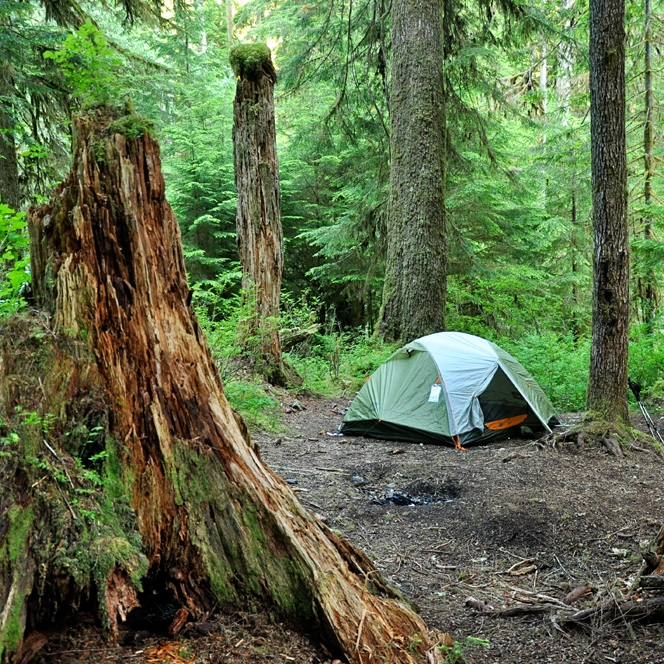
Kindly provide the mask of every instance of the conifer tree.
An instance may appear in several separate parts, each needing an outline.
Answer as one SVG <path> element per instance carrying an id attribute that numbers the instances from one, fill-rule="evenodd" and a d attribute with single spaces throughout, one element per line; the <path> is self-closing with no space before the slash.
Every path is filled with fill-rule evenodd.
<path id="1" fill-rule="evenodd" d="M 420 336 L 444 330 L 446 294 L 445 175 L 445 111 L 442 42 L 442 0 L 427 0 L 415 3 L 408 0 L 395 0 L 392 5 L 392 68 L 390 98 L 391 140 L 390 190 L 387 229 L 387 255 L 382 317 L 380 329 L 386 339 L 408 341 Z"/>
<path id="2" fill-rule="evenodd" d="M 624 0 L 590 0 L 590 68 L 592 187 L 594 241 L 592 346 L 586 407 L 611 420 L 628 421 L 627 386 L 628 331 L 629 321 L 629 254 L 627 212 L 627 181 L 625 107 L 625 61 Z"/>

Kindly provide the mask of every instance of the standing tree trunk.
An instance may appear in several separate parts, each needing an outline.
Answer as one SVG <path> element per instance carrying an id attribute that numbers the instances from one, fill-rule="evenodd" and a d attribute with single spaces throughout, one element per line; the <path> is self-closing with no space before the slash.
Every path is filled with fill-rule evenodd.
<path id="1" fill-rule="evenodd" d="M 225 0 L 226 23 L 228 44 L 229 51 L 234 46 L 236 39 L 235 39 L 234 16 L 235 9 L 234 6 L 234 0 Z"/>
<path id="2" fill-rule="evenodd" d="M 590 69 L 592 189 L 594 244 L 592 343 L 587 401 L 587 408 L 596 411 L 611 421 L 628 421 L 627 380 L 629 306 L 629 256 L 627 210 L 627 181 L 625 115 L 625 61 L 624 0 L 590 0 Z"/>
<path id="3" fill-rule="evenodd" d="M 0 202 L 10 206 L 15 210 L 19 210 L 21 201 L 19 187 L 18 164 L 14 134 L 14 124 L 7 100 L 12 92 L 8 78 L 8 64 L 0 62 Z"/>
<path id="4" fill-rule="evenodd" d="M 278 331 L 278 322 L 283 261 L 280 189 L 277 153 L 273 92 L 276 76 L 269 48 L 263 44 L 247 44 L 235 47 L 230 53 L 230 60 L 237 79 L 234 113 L 233 139 L 234 145 L 235 180 L 238 196 L 236 223 L 237 227 L 237 241 L 243 275 L 242 281 L 244 304 L 247 312 L 241 333 L 243 343 L 254 359 L 258 371 L 272 384 L 286 385 L 287 377 L 282 357 Z"/>
<path id="5" fill-rule="evenodd" d="M 558 47 L 558 67 L 559 73 L 556 79 L 556 85 L 558 89 L 559 100 L 563 111 L 562 123 L 566 128 L 569 124 L 570 116 L 570 106 L 571 88 L 573 69 L 573 49 L 571 41 L 573 36 L 572 31 L 573 22 L 570 15 L 574 5 L 574 0 L 564 0 L 564 11 L 568 16 L 565 21 L 565 31 L 570 34 L 565 34 L 565 39 L 561 40 Z"/>
<path id="6" fill-rule="evenodd" d="M 644 135 L 644 192 L 645 214 L 643 221 L 643 232 L 645 240 L 653 241 L 653 222 L 651 208 L 653 200 L 653 180 L 655 176 L 655 161 L 653 153 L 654 144 L 653 135 L 653 116 L 654 110 L 652 76 L 652 0 L 645 0 L 645 112 Z M 655 270 L 651 267 L 646 267 L 638 278 L 637 291 L 640 300 L 643 319 L 646 324 L 651 324 L 656 315 L 659 303 L 659 292 Z"/>
<path id="7" fill-rule="evenodd" d="M 446 272 L 445 192 L 446 129 L 442 42 L 442 0 L 394 0 L 392 7 L 392 69 L 390 89 L 391 154 L 390 177 L 390 193 L 387 226 L 387 260 L 380 330 L 386 339 L 406 341 L 445 329 Z"/>
<path id="8" fill-rule="evenodd" d="M 168 588 L 172 599 L 197 617 L 219 602 L 232 603 L 253 598 L 322 635 L 334 650 L 356 664 L 379 661 L 413 664 L 438 652 L 423 622 L 397 599 L 365 555 L 337 536 L 303 507 L 280 478 L 264 466 L 249 442 L 244 424 L 227 403 L 207 343 L 188 303 L 189 294 L 178 226 L 165 197 L 158 150 L 145 121 L 132 115 L 115 120 L 98 109 L 94 116 L 75 119 L 73 128 L 74 162 L 71 173 L 50 202 L 29 214 L 35 297 L 51 314 L 50 321 L 35 317 L 36 330 L 0 335 L 0 407 L 3 418 L 17 418 L 17 404 L 36 413 L 21 420 L 21 435 L 7 437 L 0 476 L 0 612 L 0 660 L 21 649 L 22 634 L 61 617 L 63 607 L 76 607 L 96 594 L 100 612 L 111 629 L 139 603 Z M 102 481 L 86 491 L 85 478 L 103 461 Z"/>

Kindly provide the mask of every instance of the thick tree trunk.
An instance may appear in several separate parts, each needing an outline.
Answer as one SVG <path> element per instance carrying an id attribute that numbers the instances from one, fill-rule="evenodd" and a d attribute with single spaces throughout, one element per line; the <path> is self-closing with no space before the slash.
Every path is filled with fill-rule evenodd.
<path id="1" fill-rule="evenodd" d="M 7 204 L 15 210 L 19 210 L 21 200 L 19 186 L 18 164 L 14 134 L 15 127 L 10 110 L 7 105 L 7 99 L 11 93 L 7 72 L 9 67 L 0 61 L 0 99 L 0 115 L 0 202 Z"/>
<path id="2" fill-rule="evenodd" d="M 445 110 L 442 45 L 442 0 L 426 0 L 415 3 L 410 0 L 394 0 L 392 7 L 392 43 L 393 49 L 390 94 L 391 149 L 390 192 L 387 227 L 387 260 L 380 330 L 387 340 L 409 341 L 420 336 L 444 330 L 446 293 L 445 174 Z"/>
<path id="3" fill-rule="evenodd" d="M 270 383 L 284 385 L 288 382 L 283 362 L 278 332 L 278 323 L 281 283 L 283 268 L 283 242 L 281 220 L 281 208 L 273 93 L 276 75 L 268 46 L 259 44 L 237 46 L 231 53 L 230 60 L 237 77 L 233 130 L 235 177 L 238 199 L 236 222 L 238 247 L 243 274 L 242 282 L 244 301 L 247 312 L 242 331 L 242 342 L 251 353 L 258 370 Z"/>
<path id="4" fill-rule="evenodd" d="M 0 522 L 0 645 L 0 659 L 21 648 L 22 634 L 58 617 L 55 607 L 76 607 L 96 594 L 101 612 L 111 628 L 139 603 L 141 578 L 149 591 L 169 589 L 173 599 L 197 617 L 217 603 L 256 598 L 324 637 L 333 649 L 355 663 L 432 661 L 438 651 L 423 622 L 396 597 L 364 554 L 331 532 L 299 503 L 285 482 L 264 466 L 250 444 L 244 424 L 228 405 L 205 339 L 188 304 L 189 293 L 177 221 L 165 198 L 158 148 L 141 119 L 129 115 L 114 121 L 97 110 L 96 116 L 74 119 L 74 167 L 50 203 L 30 212 L 34 288 L 37 300 L 53 314 L 49 322 L 37 317 L 29 334 L 3 334 L 0 361 L 0 406 L 5 417 L 14 417 L 21 398 L 38 400 L 23 406 L 41 413 L 17 438 L 24 448 L 0 477 L 9 487 L 0 494 Z M 89 445 L 101 429 L 105 435 L 104 474 L 94 493 L 80 489 L 101 455 Z M 32 371 L 21 370 L 21 355 Z M 89 427 L 80 435 L 83 419 Z"/>
<path id="5" fill-rule="evenodd" d="M 645 214 L 643 221 L 643 235 L 646 240 L 653 240 L 653 221 L 650 207 L 653 201 L 653 180 L 655 176 L 655 161 L 653 153 L 654 144 L 653 133 L 653 118 L 654 108 L 652 76 L 652 0 L 645 0 L 645 90 L 644 154 L 644 192 Z M 656 315 L 659 304 L 659 292 L 655 270 L 651 267 L 647 267 L 639 277 L 637 284 L 637 292 L 641 303 L 642 319 L 648 324 L 652 323 Z"/>
<path id="6" fill-rule="evenodd" d="M 627 183 L 625 117 L 625 64 L 624 0 L 590 0 L 590 71 L 592 186 L 594 249 L 592 342 L 587 407 L 614 421 L 627 421 L 627 374 L 629 307 L 629 255 L 627 213 Z"/>

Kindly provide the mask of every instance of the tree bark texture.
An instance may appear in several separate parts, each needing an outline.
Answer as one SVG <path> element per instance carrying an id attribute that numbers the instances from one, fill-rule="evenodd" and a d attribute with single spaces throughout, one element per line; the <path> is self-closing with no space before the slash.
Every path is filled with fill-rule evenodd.
<path id="1" fill-rule="evenodd" d="M 8 79 L 8 67 L 6 63 L 0 62 L 0 96 L 5 98 L 0 104 L 0 201 L 8 205 L 15 210 L 19 210 L 21 201 L 19 185 L 18 163 L 14 135 L 14 122 L 6 100 L 12 94 Z"/>
<path id="2" fill-rule="evenodd" d="M 302 506 L 285 482 L 261 463 L 242 421 L 229 406 L 204 337 L 190 306 L 179 229 L 165 197 L 157 143 L 146 132 L 135 138 L 137 123 L 131 116 L 114 121 L 98 110 L 95 116 L 74 119 L 74 167 L 49 203 L 31 211 L 29 218 L 36 299 L 52 314 L 50 319 L 39 318 L 42 334 L 4 335 L 0 365 L 0 405 L 6 417 L 27 394 L 42 401 L 29 406 L 44 415 L 53 412 L 47 434 L 40 424 L 31 450 L 15 458 L 15 470 L 0 477 L 12 485 L 0 497 L 14 496 L 13 504 L 0 506 L 0 583 L 0 660 L 21 649 L 23 634 L 58 616 L 54 607 L 76 607 L 96 593 L 101 611 L 111 629 L 141 602 L 140 583 L 171 592 L 174 601 L 198 616 L 220 603 L 256 600 L 322 636 L 333 650 L 354 663 L 439 661 L 434 639 L 421 621 L 383 580 L 364 554 L 336 535 Z M 94 463 L 98 456 L 82 458 L 91 436 L 75 450 L 73 414 L 89 413 L 106 437 L 106 469 L 98 500 L 84 512 L 73 497 L 90 502 L 97 499 L 80 490 L 80 463 Z M 21 391 L 20 348 L 36 374 L 31 388 Z M 46 342 L 57 348 L 46 360 L 34 353 Z M 97 505 L 105 517 L 82 526 Z M 108 523 L 124 514 L 116 532 L 108 533 Z M 59 470 L 58 481 L 43 471 L 44 464 Z M 84 532 L 100 532 L 86 546 Z M 94 552 L 88 570 L 85 546 Z M 42 462 L 25 465 L 33 457 Z"/>
<path id="3" fill-rule="evenodd" d="M 266 58 L 262 63 L 252 61 L 257 67 L 236 66 L 237 82 L 234 109 L 233 141 L 234 145 L 235 180 L 238 196 L 236 221 L 237 231 L 237 242 L 243 274 L 242 285 L 247 312 L 242 331 L 242 341 L 252 353 L 257 368 L 270 383 L 284 385 L 288 382 L 283 362 L 278 332 L 278 322 L 283 261 L 283 239 L 282 234 L 280 190 L 273 93 L 276 77 L 268 47 L 261 45 L 242 45 L 233 50 L 242 57 L 247 49 L 250 57 Z"/>
<path id="4" fill-rule="evenodd" d="M 590 0 L 590 73 L 591 119 L 592 193 L 594 238 L 592 342 L 587 407 L 614 421 L 627 421 L 627 374 L 629 307 L 629 255 L 627 213 L 627 187 L 625 109 L 625 59 L 624 0 Z"/>
<path id="5" fill-rule="evenodd" d="M 653 153 L 654 144 L 653 117 L 655 110 L 653 94 L 652 72 L 653 68 L 652 55 L 653 40 L 652 31 L 652 0 L 645 0 L 645 9 L 644 13 L 645 23 L 645 74 L 644 78 L 645 96 L 644 149 L 644 193 L 645 215 L 643 221 L 643 237 L 647 240 L 653 240 L 653 221 L 650 208 L 653 202 L 653 180 L 655 176 L 655 159 Z M 648 324 L 652 323 L 657 313 L 659 305 L 659 291 L 656 274 L 652 267 L 647 267 L 641 274 L 637 281 L 637 291 L 641 304 L 642 320 Z"/>
<path id="6" fill-rule="evenodd" d="M 392 7 L 392 69 L 390 89 L 391 156 L 389 204 L 387 226 L 387 260 L 380 330 L 386 339 L 406 342 L 423 335 L 445 330 L 446 276 L 445 186 L 445 104 L 442 43 L 442 0 L 394 0 Z"/>

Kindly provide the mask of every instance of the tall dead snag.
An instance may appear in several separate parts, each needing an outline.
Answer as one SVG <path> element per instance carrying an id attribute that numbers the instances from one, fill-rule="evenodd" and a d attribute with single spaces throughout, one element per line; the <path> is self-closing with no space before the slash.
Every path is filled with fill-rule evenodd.
<path id="1" fill-rule="evenodd" d="M 31 630 L 50 618 L 53 605 L 74 607 L 95 594 L 111 628 L 140 601 L 138 586 L 142 578 L 153 589 L 169 588 L 175 601 L 198 617 L 217 602 L 232 603 L 252 598 L 321 635 L 333 649 L 353 663 L 434 661 L 438 651 L 422 620 L 401 602 L 364 554 L 330 531 L 301 505 L 283 480 L 263 465 L 249 443 L 243 425 L 228 404 L 204 337 L 187 301 L 189 296 L 178 225 L 165 197 L 158 146 L 135 115 L 113 119 L 96 110 L 96 116 L 74 119 L 74 167 L 49 203 L 31 211 L 30 220 L 35 295 L 51 315 L 52 324 L 32 344 L 55 343 L 54 359 L 32 360 L 41 382 L 30 394 L 43 396 L 37 410 L 54 413 L 47 433 L 56 458 L 42 445 L 43 427 L 38 429 L 33 452 L 60 472 L 57 487 L 48 472 L 38 483 L 23 471 L 13 473 L 9 529 L 0 527 L 0 607 L 0 646 L 17 651 L 26 623 Z M 106 473 L 98 502 L 103 515 L 97 522 L 71 500 L 79 483 L 73 438 L 61 431 L 74 413 L 86 408 L 97 413 L 93 421 L 106 432 Z M 66 556 L 51 533 L 57 526 L 75 532 L 82 519 L 91 519 L 106 529 L 105 519 L 121 518 L 118 533 L 96 535 L 87 547 L 94 551 L 89 572 L 65 546 Z M 0 368 L 1 406 L 8 413 L 17 402 L 17 349 L 4 347 Z M 44 489 L 50 487 L 50 513 L 44 517 Z M 69 482 L 62 474 L 61 465 L 69 468 Z M 56 541 L 50 550 L 43 542 Z"/>
<path id="2" fill-rule="evenodd" d="M 586 408 L 597 412 L 609 421 L 628 422 L 627 377 L 629 311 L 629 253 L 627 211 L 627 184 L 625 106 L 625 0 L 590 0 L 590 69 L 592 192 L 594 243 L 593 248 L 593 304 L 591 356 Z"/>
<path id="3" fill-rule="evenodd" d="M 243 343 L 252 353 L 257 368 L 270 383 L 281 385 L 287 384 L 287 376 L 282 357 L 277 323 L 279 314 L 280 292 L 283 267 L 283 246 L 279 173 L 278 166 L 273 92 L 276 76 L 269 48 L 263 44 L 244 44 L 231 49 L 230 61 L 237 78 L 233 133 L 235 174 L 238 202 L 236 219 L 238 248 L 243 275 L 242 281 L 244 304 L 248 310 L 241 334 Z"/>

